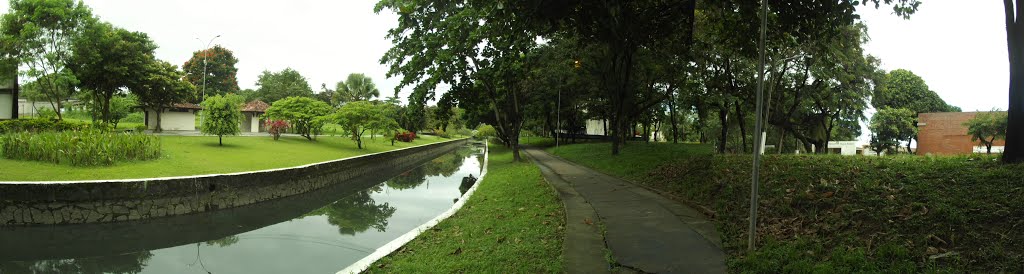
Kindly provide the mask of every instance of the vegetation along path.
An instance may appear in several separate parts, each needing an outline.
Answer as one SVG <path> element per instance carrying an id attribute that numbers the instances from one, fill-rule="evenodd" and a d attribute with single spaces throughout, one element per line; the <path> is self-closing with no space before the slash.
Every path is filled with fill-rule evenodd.
<path id="1" fill-rule="evenodd" d="M 718 243 L 718 238 L 713 225 L 707 222 L 699 212 L 671 201 L 643 188 L 624 181 L 555 157 L 539 149 L 529 148 L 527 152 L 543 170 L 545 177 L 556 177 L 569 183 L 576 192 L 592 206 L 599 220 L 577 220 L 567 204 L 568 222 L 583 222 L 589 225 L 603 225 L 605 243 L 610 251 L 614 266 L 645 272 L 660 273 L 686 272 L 703 273 L 722 273 L 726 271 L 725 256 Z M 566 254 L 567 264 L 573 266 L 573 259 L 586 260 L 593 257 L 585 256 L 576 257 Z M 589 233 L 581 230 L 572 230 L 570 224 L 567 239 L 573 238 L 572 233 Z M 567 252 L 573 250 L 567 245 Z M 578 252 L 589 252 L 583 249 Z M 588 237 L 576 235 L 581 238 Z"/>

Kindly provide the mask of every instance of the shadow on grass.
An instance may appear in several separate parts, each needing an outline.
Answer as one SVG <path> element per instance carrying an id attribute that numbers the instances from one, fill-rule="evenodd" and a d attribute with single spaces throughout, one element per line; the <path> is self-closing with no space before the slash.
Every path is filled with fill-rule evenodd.
<path id="1" fill-rule="evenodd" d="M 212 142 L 205 142 L 201 143 L 203 146 L 219 148 L 241 148 L 246 147 L 241 145 L 231 143 L 226 141 L 221 146 L 218 142 L 214 141 Z"/>

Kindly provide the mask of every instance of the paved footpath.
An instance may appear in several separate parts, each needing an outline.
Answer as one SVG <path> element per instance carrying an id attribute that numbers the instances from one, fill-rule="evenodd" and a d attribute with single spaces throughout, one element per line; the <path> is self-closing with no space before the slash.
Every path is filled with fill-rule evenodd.
<path id="1" fill-rule="evenodd" d="M 646 189 L 551 155 L 539 149 L 529 148 L 525 150 L 540 167 L 544 176 L 558 191 L 565 205 L 567 222 L 565 247 L 566 269 L 571 273 L 589 273 L 631 271 L 654 273 L 726 273 L 725 256 L 720 247 L 720 241 L 713 224 L 709 222 L 697 211 L 668 199 Z M 616 265 L 610 267 L 604 255 L 604 247 L 610 250 Z M 599 224 L 604 224 L 605 232 L 602 244 Z"/>

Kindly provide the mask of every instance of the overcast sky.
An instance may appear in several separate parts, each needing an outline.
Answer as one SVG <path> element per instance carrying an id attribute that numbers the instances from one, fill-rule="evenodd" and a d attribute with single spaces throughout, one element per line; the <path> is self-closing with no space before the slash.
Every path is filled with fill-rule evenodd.
<path id="1" fill-rule="evenodd" d="M 274 1 L 144 0 L 85 1 L 101 19 L 130 30 L 146 32 L 160 47 L 156 52 L 158 58 L 180 65 L 215 35 L 223 35 L 213 43 L 222 45 L 233 51 L 238 59 L 238 77 L 241 88 L 254 88 L 257 77 L 264 70 L 278 71 L 290 66 L 306 77 L 313 89 L 319 91 L 321 82 L 331 87 L 350 73 L 364 73 L 373 78 L 384 95 L 390 95 L 399 80 L 384 78 L 387 67 L 379 64 L 379 58 L 392 45 L 385 37 L 386 31 L 396 25 L 397 16 L 391 12 L 373 13 L 374 0 L 317 1 L 309 0 Z M 1007 108 L 1008 67 L 1002 2 L 996 0 L 976 1 L 925 0 L 917 13 L 907 21 L 891 14 L 891 8 L 862 7 L 858 9 L 869 28 L 870 41 L 866 48 L 869 53 L 882 59 L 884 69 L 906 68 L 923 77 L 930 87 L 949 103 L 969 111 Z M 8 1 L 0 1 L 0 12 L 8 9 Z"/>

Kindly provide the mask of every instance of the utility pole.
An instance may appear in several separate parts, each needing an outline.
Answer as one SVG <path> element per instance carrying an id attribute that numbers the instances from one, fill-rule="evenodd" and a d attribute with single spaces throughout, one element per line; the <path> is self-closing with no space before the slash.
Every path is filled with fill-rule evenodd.
<path id="1" fill-rule="evenodd" d="M 216 35 L 215 37 L 211 38 L 203 49 L 203 53 L 204 57 L 203 62 L 203 72 L 202 89 L 202 93 L 201 102 L 205 100 L 206 80 L 207 74 L 207 64 L 208 52 L 212 43 L 215 39 L 220 37 L 222 35 Z M 201 110 L 200 117 L 200 127 L 204 123 L 205 111 Z M 200 38 L 196 37 L 195 39 L 199 41 L 202 45 Z"/>
<path id="2" fill-rule="evenodd" d="M 756 96 L 756 107 L 755 146 L 757 146 L 753 151 L 753 156 L 751 186 L 749 226 L 748 237 L 748 250 L 753 251 L 755 247 L 757 216 L 759 181 L 759 171 L 763 137 L 762 132 L 764 116 L 763 113 L 763 96 L 765 77 L 765 45 L 767 21 L 767 0 L 762 0 L 761 5 L 761 23 L 759 45 L 759 75 Z"/>

